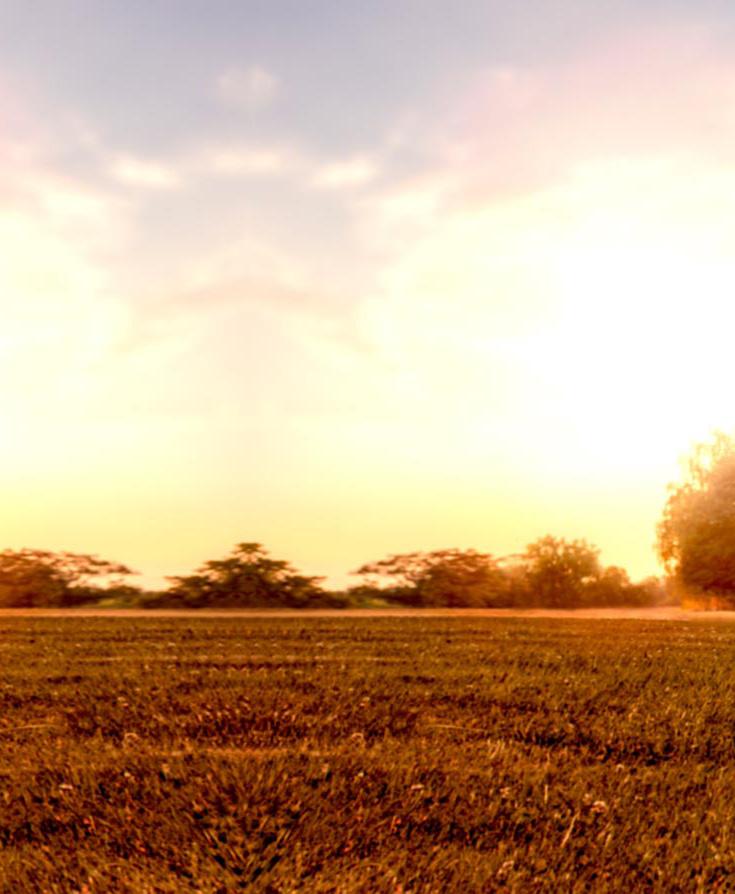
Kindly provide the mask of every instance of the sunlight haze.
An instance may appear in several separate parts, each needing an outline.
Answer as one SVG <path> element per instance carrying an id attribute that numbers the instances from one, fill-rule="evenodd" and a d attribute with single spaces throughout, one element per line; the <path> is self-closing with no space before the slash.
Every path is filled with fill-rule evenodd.
<path id="1" fill-rule="evenodd" d="M 238 541 L 257 541 L 303 570 L 342 585 L 357 566 L 393 552 L 458 546 L 509 555 L 543 534 L 586 539 L 637 578 L 659 571 L 652 544 L 667 490 L 692 442 L 735 426 L 732 391 L 735 320 L 735 9 L 723 2 L 462 2 L 392 2 L 129 0 L 119 3 L 0 0 L 0 455 L 2 548 L 38 547 L 90 552 L 131 564 L 152 585 L 226 553 Z"/>

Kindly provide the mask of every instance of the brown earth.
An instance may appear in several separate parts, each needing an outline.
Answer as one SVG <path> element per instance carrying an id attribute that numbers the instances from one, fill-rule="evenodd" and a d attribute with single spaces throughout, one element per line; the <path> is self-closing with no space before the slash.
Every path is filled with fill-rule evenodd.
<path id="1" fill-rule="evenodd" d="M 527 617 L 568 619 L 572 618 L 610 620 L 688 621 L 705 619 L 709 621 L 735 621 L 735 611 L 703 611 L 689 610 L 674 606 L 653 608 L 599 608 L 566 610 L 562 609 L 462 609 L 440 608 L 413 609 L 399 608 L 338 610 L 334 609 L 300 610 L 276 609 L 271 610 L 151 609 L 113 609 L 91 608 L 67 609 L 0 609 L 0 617 L 56 617 L 185 618 L 201 617 L 208 618 L 244 617 L 257 618 L 323 618 L 358 617 L 369 618 L 432 617 L 515 618 Z"/>

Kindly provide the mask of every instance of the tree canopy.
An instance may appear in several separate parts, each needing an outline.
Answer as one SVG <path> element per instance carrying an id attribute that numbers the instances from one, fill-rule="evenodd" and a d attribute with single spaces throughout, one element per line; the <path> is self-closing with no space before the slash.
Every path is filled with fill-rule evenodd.
<path id="1" fill-rule="evenodd" d="M 419 552 L 391 555 L 386 559 L 364 565 L 353 573 L 365 576 L 376 584 L 383 579 L 389 582 L 383 592 L 390 599 L 409 605 L 420 606 L 482 607 L 503 604 L 506 589 L 505 576 L 498 563 L 491 555 L 473 550 L 444 549 L 430 552 Z"/>
<path id="2" fill-rule="evenodd" d="M 687 461 L 682 482 L 670 485 L 669 494 L 657 532 L 659 554 L 669 574 L 684 593 L 694 599 L 718 598 L 729 601 L 735 601 L 735 439 L 719 431 L 710 442 L 697 443 Z"/>
<path id="3" fill-rule="evenodd" d="M 364 565 L 355 572 L 365 577 L 365 584 L 355 589 L 356 595 L 380 597 L 388 601 L 418 607 L 442 606 L 453 607 L 530 607 L 573 608 L 603 606 L 650 605 L 662 600 L 663 594 L 655 579 L 634 585 L 624 570 L 615 566 L 603 567 L 599 559 L 599 550 L 583 540 L 567 540 L 546 535 L 529 544 L 523 553 L 501 559 L 473 550 L 452 549 L 391 555 L 385 559 Z"/>
<path id="4" fill-rule="evenodd" d="M 7 550 L 0 551 L 0 606 L 25 608 L 50 606 L 55 607 L 67 607 L 97 600 L 107 592 L 100 585 L 101 579 L 118 586 L 121 579 L 133 573 L 127 566 L 101 559 L 92 555 L 34 549 Z"/>
<path id="5" fill-rule="evenodd" d="M 580 606 L 594 602 L 590 597 L 593 593 L 592 585 L 599 580 L 602 570 L 599 560 L 599 550 L 583 540 L 570 541 L 550 536 L 545 536 L 528 545 L 522 558 L 527 583 L 533 600 L 545 606 L 563 608 Z"/>
<path id="6" fill-rule="evenodd" d="M 321 578 L 305 576 L 297 573 L 287 561 L 272 559 L 262 545 L 257 543 L 239 543 L 225 559 L 207 561 L 192 575 L 170 578 L 171 587 L 163 597 L 167 603 L 172 603 L 187 607 L 303 607 L 323 603 L 325 595 L 320 585 Z"/>
<path id="7" fill-rule="evenodd" d="M 117 606 L 201 608 L 318 608 L 372 607 L 387 603 L 416 607 L 493 608 L 514 607 L 546 607 L 569 608 L 611 605 L 651 605 L 664 600 L 660 582 L 654 579 L 633 585 L 622 568 L 600 566 L 598 550 L 582 540 L 571 541 L 545 536 L 528 545 L 523 553 L 500 558 L 472 549 L 445 549 L 397 554 L 363 565 L 354 573 L 362 576 L 364 582 L 347 590 L 333 591 L 322 588 L 323 578 L 301 574 L 286 561 L 272 558 L 260 543 L 241 542 L 224 558 L 207 561 L 189 575 L 170 577 L 167 590 L 147 592 L 124 582 L 133 572 L 126 566 L 91 555 L 30 549 L 0 551 L 0 607 L 69 607 L 94 602 Z"/>

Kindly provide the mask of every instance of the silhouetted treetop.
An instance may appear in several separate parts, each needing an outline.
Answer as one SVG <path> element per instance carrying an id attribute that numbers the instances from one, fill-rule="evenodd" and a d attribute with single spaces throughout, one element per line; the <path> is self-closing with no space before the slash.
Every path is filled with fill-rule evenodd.
<path id="1" fill-rule="evenodd" d="M 260 543 L 239 543 L 225 559 L 207 561 L 192 575 L 168 578 L 173 584 L 163 598 L 167 601 L 189 607 L 223 606 L 229 607 L 305 607 L 311 604 L 318 604 L 325 594 L 320 586 L 321 578 L 302 575 L 295 571 L 287 561 L 271 559 Z"/>
<path id="2" fill-rule="evenodd" d="M 591 596 L 590 585 L 598 580 L 602 571 L 599 560 L 599 550 L 583 540 L 569 541 L 551 536 L 545 536 L 528 545 L 523 556 L 523 566 L 529 589 L 535 601 L 547 607 L 570 607 L 581 606 L 592 601 L 586 597 Z"/>

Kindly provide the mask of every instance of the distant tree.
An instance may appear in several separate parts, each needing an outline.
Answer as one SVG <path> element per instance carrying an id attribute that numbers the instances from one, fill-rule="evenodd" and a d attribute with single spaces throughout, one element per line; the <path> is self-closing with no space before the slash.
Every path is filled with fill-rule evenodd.
<path id="1" fill-rule="evenodd" d="M 591 606 L 621 606 L 634 604 L 637 600 L 637 594 L 633 593 L 631 581 L 628 574 L 624 569 L 617 566 L 609 566 L 604 568 L 600 568 L 597 575 L 588 580 L 585 586 L 584 604 Z"/>
<path id="2" fill-rule="evenodd" d="M 570 541 L 550 536 L 545 536 L 528 545 L 522 559 L 528 590 L 528 598 L 534 603 L 548 607 L 565 608 L 579 607 L 588 604 L 592 584 L 599 580 L 601 572 L 598 550 L 583 540 Z"/>
<path id="3" fill-rule="evenodd" d="M 591 607 L 597 606 L 621 607 L 626 606 L 639 607 L 650 606 L 663 603 L 665 599 L 660 583 L 657 578 L 649 578 L 639 583 L 632 583 L 625 569 L 615 566 L 610 566 L 601 569 L 597 577 L 589 581 L 586 586 L 585 604 Z"/>
<path id="4" fill-rule="evenodd" d="M 331 593 L 332 597 L 339 600 L 340 604 L 333 607 L 356 608 L 383 608 L 393 600 L 386 597 L 386 592 L 379 586 L 373 583 L 362 583 L 348 587 L 341 591 Z"/>
<path id="5" fill-rule="evenodd" d="M 172 587 L 160 596 L 160 602 L 188 607 L 306 607 L 328 603 L 328 597 L 320 586 L 321 578 L 305 576 L 298 573 L 286 561 L 270 559 L 268 552 L 258 543 L 241 543 L 224 559 L 205 562 L 194 574 L 169 578 Z"/>
<path id="6" fill-rule="evenodd" d="M 526 572 L 526 567 L 523 555 L 515 554 L 510 556 L 502 557 L 499 561 L 505 574 L 507 595 L 505 602 L 508 606 L 520 608 L 533 606 L 535 602 Z"/>
<path id="7" fill-rule="evenodd" d="M 659 556 L 678 589 L 691 598 L 705 600 L 712 598 L 725 604 L 735 602 L 735 440 L 719 431 L 712 440 L 695 446 L 685 468 L 684 481 L 669 486 L 669 495 L 657 530 Z"/>
<path id="8" fill-rule="evenodd" d="M 640 581 L 631 585 L 631 593 L 633 598 L 629 604 L 644 606 L 659 606 L 676 604 L 677 601 L 675 595 L 667 585 L 665 580 L 656 576 L 650 576 Z"/>
<path id="9" fill-rule="evenodd" d="M 67 607 L 96 601 L 107 593 L 100 585 L 100 580 L 112 581 L 112 585 L 119 585 L 122 579 L 133 572 L 122 564 L 107 561 L 91 555 L 30 549 L 13 550 L 7 549 L 0 553 L 0 607 Z"/>
<path id="10" fill-rule="evenodd" d="M 381 561 L 366 564 L 354 572 L 367 578 L 372 584 L 376 592 L 393 601 L 414 606 L 484 607 L 507 604 L 507 585 L 506 576 L 496 560 L 491 555 L 473 550 L 445 549 L 426 553 L 420 552 L 393 555 Z"/>
<path id="11" fill-rule="evenodd" d="M 155 599 L 155 591 L 146 591 L 142 587 L 121 582 L 119 583 L 112 583 L 99 592 L 99 598 L 101 602 L 105 607 L 116 608 L 134 608 L 145 607 L 145 602 L 153 596 Z"/>

